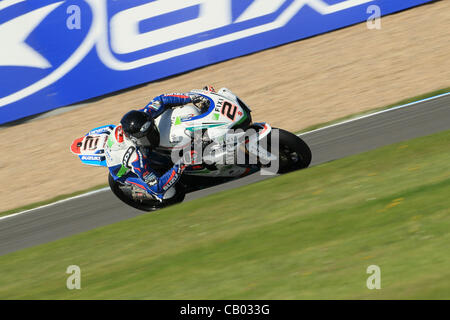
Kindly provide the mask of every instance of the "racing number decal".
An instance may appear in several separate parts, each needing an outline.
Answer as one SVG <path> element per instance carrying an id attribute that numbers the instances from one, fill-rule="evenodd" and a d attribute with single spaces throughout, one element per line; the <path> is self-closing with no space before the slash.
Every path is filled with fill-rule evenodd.
<path id="1" fill-rule="evenodd" d="M 225 101 L 221 110 L 221 113 L 226 116 L 233 121 L 235 120 L 235 118 L 237 110 L 237 106 L 233 105 L 230 103 L 226 101 L 226 103 Z"/>
<path id="2" fill-rule="evenodd" d="M 96 150 L 99 141 L 99 137 L 97 137 L 87 136 L 84 142 L 83 149 L 84 150 Z"/>

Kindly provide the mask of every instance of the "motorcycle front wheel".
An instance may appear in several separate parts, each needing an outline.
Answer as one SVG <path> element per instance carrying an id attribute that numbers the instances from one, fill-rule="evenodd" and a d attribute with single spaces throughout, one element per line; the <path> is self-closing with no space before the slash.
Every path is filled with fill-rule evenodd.
<path id="1" fill-rule="evenodd" d="M 157 200 L 137 200 L 133 199 L 130 195 L 124 192 L 121 187 L 123 185 L 117 181 L 109 174 L 108 179 L 109 185 L 112 192 L 123 202 L 130 206 L 143 211 L 154 211 L 183 201 L 185 196 L 185 189 L 181 184 L 177 183 L 175 186 L 176 194 L 172 197 L 168 199 L 165 199 L 161 202 Z"/>
<path id="2" fill-rule="evenodd" d="M 278 157 L 278 165 L 274 167 L 268 167 L 267 169 L 279 174 L 285 173 L 306 168 L 310 165 L 312 158 L 312 154 L 308 145 L 298 136 L 288 131 L 282 129 L 274 128 L 272 130 L 278 130 L 278 150 L 272 150 L 271 141 L 272 133 L 269 134 L 267 143 L 269 151 Z"/>

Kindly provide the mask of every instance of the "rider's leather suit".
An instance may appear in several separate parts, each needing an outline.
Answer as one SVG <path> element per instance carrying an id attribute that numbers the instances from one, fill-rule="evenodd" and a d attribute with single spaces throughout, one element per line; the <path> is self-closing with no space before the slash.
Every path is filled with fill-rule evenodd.
<path id="1" fill-rule="evenodd" d="M 109 136 L 105 150 L 106 158 L 108 167 L 112 176 L 115 180 L 120 179 L 121 182 L 132 184 L 144 190 L 160 199 L 169 198 L 176 194 L 173 187 L 180 178 L 185 166 L 183 163 L 177 163 L 169 170 L 160 176 L 152 167 L 152 160 L 143 148 L 137 146 L 123 135 L 122 125 L 115 127 Z M 173 94 L 164 94 L 156 97 L 141 110 L 150 113 L 154 119 L 159 116 L 169 108 L 191 103 L 193 96 L 191 93 L 177 93 Z"/>

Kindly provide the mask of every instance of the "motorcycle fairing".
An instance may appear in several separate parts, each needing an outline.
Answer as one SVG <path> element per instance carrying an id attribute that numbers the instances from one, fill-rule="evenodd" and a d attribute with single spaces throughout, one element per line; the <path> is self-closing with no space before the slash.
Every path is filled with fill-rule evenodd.
<path id="1" fill-rule="evenodd" d="M 107 167 L 106 160 L 106 156 L 104 150 L 104 148 L 107 142 L 109 134 L 115 127 L 114 125 L 107 125 L 95 128 L 90 131 L 84 136 L 80 138 L 74 140 L 71 146 L 71 152 L 77 155 L 82 162 L 88 165 L 95 166 L 100 166 Z"/>

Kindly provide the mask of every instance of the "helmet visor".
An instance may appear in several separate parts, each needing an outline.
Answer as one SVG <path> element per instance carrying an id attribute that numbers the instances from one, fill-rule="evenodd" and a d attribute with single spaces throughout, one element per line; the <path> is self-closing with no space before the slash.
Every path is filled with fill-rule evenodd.
<path id="1" fill-rule="evenodd" d="M 132 134 L 135 138 L 139 139 L 145 137 L 149 133 L 153 126 L 153 122 L 152 121 L 148 121 L 142 125 L 141 129 L 137 132 Z"/>
<path id="2" fill-rule="evenodd" d="M 125 136 L 135 143 L 137 145 L 150 147 L 159 145 L 159 131 L 157 127 L 155 125 L 153 121 L 148 121 L 141 127 L 140 131 L 130 134 L 126 134 L 125 132 Z"/>

